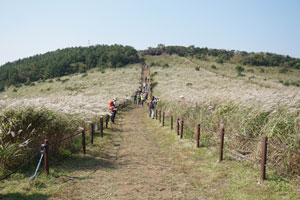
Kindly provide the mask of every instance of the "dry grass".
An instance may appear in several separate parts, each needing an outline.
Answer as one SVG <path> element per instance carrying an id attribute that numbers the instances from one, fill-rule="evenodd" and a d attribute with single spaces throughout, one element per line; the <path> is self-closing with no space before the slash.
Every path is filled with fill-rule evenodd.
<path id="1" fill-rule="evenodd" d="M 79 115 L 85 118 L 106 113 L 108 101 L 117 96 L 120 100 L 125 99 L 129 99 L 138 86 L 140 75 L 140 64 L 135 64 L 119 69 L 106 69 L 104 74 L 101 72 L 94 69 L 85 74 L 77 74 L 69 76 L 61 77 L 59 82 L 57 79 L 47 80 L 44 82 L 35 82 L 35 86 L 23 86 L 17 89 L 17 92 L 13 92 L 14 88 L 9 88 L 6 92 L 0 93 L 0 108 L 3 109 L 9 107 L 24 106 L 26 105 L 39 107 L 43 106 L 52 110 L 70 114 L 74 114 Z"/>
<path id="2" fill-rule="evenodd" d="M 153 80 L 159 82 L 155 92 L 157 96 L 164 100 L 173 101 L 178 101 L 180 96 L 183 95 L 188 102 L 213 102 L 217 103 L 232 102 L 248 107 L 256 106 L 258 108 L 266 110 L 278 105 L 282 105 L 292 107 L 300 100 L 300 96 L 299 87 L 290 86 L 288 87 L 282 85 L 277 79 L 279 75 L 274 73 L 273 77 L 271 72 L 260 75 L 256 74 L 257 78 L 249 80 L 249 76 L 253 73 L 245 73 L 247 77 L 237 77 L 234 70 L 234 66 L 229 64 L 222 66 L 212 62 L 199 61 L 200 67 L 200 71 L 196 71 L 195 68 L 198 64 L 193 63 L 186 59 L 174 55 L 170 56 L 165 55 L 163 56 L 151 56 L 147 57 L 147 63 L 149 66 L 151 62 L 160 63 L 160 66 L 155 66 L 151 67 L 151 73 L 157 72 Z M 281 79 L 286 80 L 290 74 L 280 74 Z M 213 63 L 217 66 L 217 70 L 208 70 Z M 166 68 L 160 67 L 167 62 L 170 67 Z M 263 76 L 267 74 L 267 78 Z"/>

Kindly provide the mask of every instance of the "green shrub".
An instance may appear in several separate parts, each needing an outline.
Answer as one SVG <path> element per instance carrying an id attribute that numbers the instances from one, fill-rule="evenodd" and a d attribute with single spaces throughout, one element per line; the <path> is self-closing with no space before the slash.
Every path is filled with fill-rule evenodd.
<path id="1" fill-rule="evenodd" d="M 14 87 L 13 92 L 17 92 L 18 91 L 16 87 L 15 89 Z"/>
<path id="2" fill-rule="evenodd" d="M 223 59 L 219 58 L 216 60 L 217 63 L 222 64 L 224 63 Z"/>
<path id="3" fill-rule="evenodd" d="M 27 78 L 26 82 L 23 84 L 27 86 L 31 84 L 31 82 L 29 78 Z"/>
<path id="4" fill-rule="evenodd" d="M 212 70 L 213 69 L 217 69 L 217 67 L 215 65 L 211 65 Z"/>
<path id="5" fill-rule="evenodd" d="M 200 71 L 200 67 L 198 66 L 196 67 L 195 68 L 196 71 Z"/>
<path id="6" fill-rule="evenodd" d="M 245 70 L 244 67 L 240 66 L 236 66 L 236 68 L 235 68 L 237 72 L 243 72 Z"/>
<path id="7" fill-rule="evenodd" d="M 288 71 L 288 69 L 286 68 L 281 68 L 280 70 L 279 68 L 279 73 L 287 73 Z"/>
<path id="8" fill-rule="evenodd" d="M 264 73 L 266 71 L 262 68 L 260 68 L 259 71 L 260 73 Z"/>
<path id="9" fill-rule="evenodd" d="M 53 81 L 54 80 L 50 79 L 49 78 L 48 83 L 52 83 Z"/>
<path id="10" fill-rule="evenodd" d="M 192 83 L 186 83 L 186 86 L 192 86 Z"/>
<path id="11" fill-rule="evenodd" d="M 15 88 L 19 88 L 22 87 L 22 84 L 17 84 L 16 83 Z"/>
<path id="12" fill-rule="evenodd" d="M 248 69 L 247 72 L 254 73 L 254 70 L 252 69 Z"/>
<path id="13" fill-rule="evenodd" d="M 164 68 L 168 68 L 169 66 L 167 63 L 162 66 Z"/>
<path id="14" fill-rule="evenodd" d="M 282 80 L 278 80 L 280 81 L 278 82 L 283 84 L 285 82 Z"/>
<path id="15" fill-rule="evenodd" d="M 285 86 L 289 86 L 290 84 L 290 82 L 288 81 L 286 81 L 282 84 Z"/>
<path id="16" fill-rule="evenodd" d="M 54 79 L 57 81 L 61 81 L 61 79 L 59 78 Z"/>
<path id="17" fill-rule="evenodd" d="M 156 63 L 152 62 L 150 63 L 150 67 L 152 67 L 156 65 L 154 64 Z"/>

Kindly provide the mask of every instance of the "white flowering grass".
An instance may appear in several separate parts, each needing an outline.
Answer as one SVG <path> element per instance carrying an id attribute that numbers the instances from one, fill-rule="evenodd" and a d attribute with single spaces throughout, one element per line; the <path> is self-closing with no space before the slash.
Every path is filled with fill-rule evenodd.
<path id="1" fill-rule="evenodd" d="M 108 103 L 113 97 L 117 97 L 120 101 L 124 99 L 129 99 L 135 91 L 139 84 L 141 68 L 139 64 L 136 64 L 117 69 L 106 69 L 104 74 L 101 72 L 94 69 L 88 72 L 87 75 L 79 74 L 61 77 L 59 82 L 56 78 L 51 81 L 47 80 L 44 82 L 35 82 L 35 86 L 23 86 L 17 89 L 17 92 L 14 92 L 12 87 L 5 92 L 0 93 L 0 103 L 1 109 L 11 107 L 26 106 L 45 107 L 55 111 L 57 111 L 69 114 L 75 114 L 84 118 L 93 117 L 91 116 L 106 114 Z M 63 82 L 66 79 L 70 80 Z"/>
<path id="2" fill-rule="evenodd" d="M 196 71 L 195 68 L 198 64 L 193 63 L 186 59 L 174 55 L 172 56 L 163 55 L 165 56 L 151 56 L 147 57 L 147 64 L 153 63 L 160 63 L 160 66 L 155 66 L 151 67 L 151 73 L 157 72 L 153 79 L 159 83 L 155 90 L 155 94 L 162 99 L 170 101 L 171 100 L 178 101 L 180 96 L 183 95 L 188 102 L 210 102 L 210 101 L 222 103 L 227 102 L 231 102 L 248 107 L 256 106 L 258 108 L 266 110 L 278 105 L 282 105 L 292 107 L 300 100 L 300 91 L 299 87 L 291 86 L 287 87 L 278 82 L 276 73 L 272 79 L 272 74 L 268 74 L 267 80 L 265 81 L 264 75 L 256 75 L 256 80 L 250 79 L 249 81 L 249 73 L 246 73 L 246 77 L 237 77 L 234 69 L 228 67 L 228 72 L 224 73 L 217 70 L 207 70 L 211 65 L 216 63 L 205 61 L 199 61 L 200 71 Z M 166 63 L 170 64 L 168 68 L 160 67 Z M 283 75 L 279 76 L 287 76 L 286 80 L 290 74 Z M 219 69 L 220 65 L 217 65 L 217 69 Z M 223 71 L 226 71 L 223 65 Z"/>

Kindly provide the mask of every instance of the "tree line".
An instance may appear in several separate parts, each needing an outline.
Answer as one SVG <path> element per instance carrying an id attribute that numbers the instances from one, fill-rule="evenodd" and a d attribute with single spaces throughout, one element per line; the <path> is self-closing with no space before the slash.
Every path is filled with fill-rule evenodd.
<path id="1" fill-rule="evenodd" d="M 214 57 L 216 62 L 220 63 L 227 62 L 233 62 L 237 64 L 249 65 L 256 66 L 278 66 L 287 68 L 291 68 L 300 69 L 300 59 L 282 55 L 271 53 L 266 53 L 262 52 L 258 53 L 251 52 L 230 50 L 218 49 L 201 48 L 193 46 L 186 47 L 182 46 L 167 46 L 160 44 L 155 48 L 150 47 L 146 50 L 140 52 L 144 55 L 160 55 L 164 53 L 172 55 L 173 54 L 186 57 L 194 57 L 198 59 L 206 60 L 209 57 Z"/>
<path id="2" fill-rule="evenodd" d="M 139 62 L 138 52 L 133 47 L 118 45 L 95 45 L 97 46 L 81 47 L 74 47 L 61 49 L 43 54 L 33 56 L 4 64 L 0 68 L 0 91 L 5 90 L 5 87 L 38 80 L 58 77 L 78 72 L 84 72 L 89 69 L 97 67 L 102 68 L 119 68 L 131 63 Z"/>

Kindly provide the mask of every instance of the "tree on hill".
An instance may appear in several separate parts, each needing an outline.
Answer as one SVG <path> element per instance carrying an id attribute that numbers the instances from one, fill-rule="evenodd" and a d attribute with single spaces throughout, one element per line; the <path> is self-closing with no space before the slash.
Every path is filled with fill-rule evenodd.
<path id="1" fill-rule="evenodd" d="M 139 58 L 137 52 L 133 47 L 118 45 L 95 45 L 97 46 L 83 47 L 76 47 L 61 49 L 43 54 L 33 56 L 13 62 L 8 62 L 0 67 L 0 89 L 4 89 L 7 86 L 24 83 L 28 80 L 35 81 L 42 79 L 54 78 L 57 77 L 87 70 L 93 68 L 98 67 L 102 68 L 113 67 L 119 68 L 131 63 L 139 62 Z"/>

